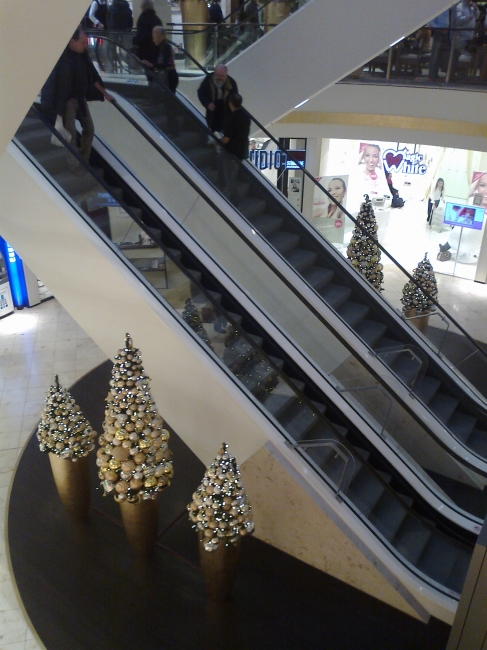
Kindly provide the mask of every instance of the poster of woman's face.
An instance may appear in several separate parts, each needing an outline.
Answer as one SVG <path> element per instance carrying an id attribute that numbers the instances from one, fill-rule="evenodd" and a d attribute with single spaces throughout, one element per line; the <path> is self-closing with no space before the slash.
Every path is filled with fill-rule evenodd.
<path id="1" fill-rule="evenodd" d="M 382 171 L 382 155 L 381 150 L 378 144 L 361 142 L 359 146 L 359 166 L 363 166 L 363 174 L 370 177 L 372 180 L 376 180 Z"/>
<path id="2" fill-rule="evenodd" d="M 317 187 L 315 187 L 312 224 L 332 243 L 342 243 L 345 220 L 345 216 L 339 206 L 322 191 Z M 328 176 L 317 178 L 318 181 L 339 204 L 345 208 L 346 204 L 348 187 L 348 175 L 338 175 L 336 176 Z"/>
<path id="3" fill-rule="evenodd" d="M 469 192 L 468 203 L 482 206 L 486 211 L 487 216 L 487 172 L 481 171 L 474 171 L 472 177 L 472 181 Z"/>

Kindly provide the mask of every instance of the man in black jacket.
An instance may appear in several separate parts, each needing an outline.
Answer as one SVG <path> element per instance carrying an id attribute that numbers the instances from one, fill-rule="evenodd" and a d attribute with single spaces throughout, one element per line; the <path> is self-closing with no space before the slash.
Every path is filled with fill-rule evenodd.
<path id="1" fill-rule="evenodd" d="M 57 63 L 41 92 L 41 105 L 47 117 L 54 121 L 57 116 L 62 116 L 64 125 L 71 135 L 71 145 L 76 148 L 76 118 L 80 122 L 82 129 L 79 151 L 80 156 L 89 162 L 94 132 L 94 127 L 87 101 L 107 99 L 110 103 L 114 99 L 106 92 L 101 79 L 92 62 L 86 50 L 88 43 L 86 35 L 78 28 L 73 35 L 66 49 Z M 82 171 L 75 158 L 70 155 L 68 160 L 71 171 L 75 172 Z"/>
<path id="2" fill-rule="evenodd" d="M 223 150 L 217 157 L 218 162 L 219 182 L 230 202 L 236 204 L 238 200 L 237 178 L 240 165 L 238 161 L 246 160 L 248 157 L 248 143 L 251 121 L 249 114 L 242 106 L 242 96 L 237 93 L 233 93 L 229 98 L 229 113 L 225 121 L 223 132 L 223 136 L 220 141 L 223 146 Z"/>
<path id="3" fill-rule="evenodd" d="M 225 119 L 230 113 L 228 102 L 230 95 L 238 92 L 237 84 L 233 78 L 228 75 L 226 65 L 220 64 L 215 67 L 214 73 L 207 75 L 201 84 L 198 90 L 198 97 L 201 103 L 206 108 L 206 118 L 208 126 L 211 131 L 222 131 L 224 125 Z"/>

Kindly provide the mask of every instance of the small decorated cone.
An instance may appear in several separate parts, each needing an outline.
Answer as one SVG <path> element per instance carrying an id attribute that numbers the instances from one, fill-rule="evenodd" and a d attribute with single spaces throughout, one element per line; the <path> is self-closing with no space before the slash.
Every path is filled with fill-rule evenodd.
<path id="1" fill-rule="evenodd" d="M 429 296 L 436 300 L 438 295 L 437 281 L 435 277 L 433 268 L 427 257 L 427 252 L 422 260 L 413 272 L 413 277 L 418 283 L 420 287 L 409 281 L 405 284 L 402 291 L 403 295 L 401 301 L 403 304 L 403 312 L 406 318 L 410 319 L 409 322 L 423 333 L 427 332 L 429 318 L 429 314 L 436 309 L 435 305 Z M 429 295 L 426 294 L 421 288 L 425 289 Z"/>
<path id="2" fill-rule="evenodd" d="M 158 517 L 158 506 L 157 499 L 140 500 L 135 503 L 131 503 L 126 500 L 119 503 L 124 527 L 127 539 L 134 555 L 141 557 L 149 557 L 153 552 L 157 537 Z"/>
<path id="3" fill-rule="evenodd" d="M 88 455 L 90 451 L 94 449 L 94 440 L 96 434 L 67 390 L 60 386 L 57 374 L 54 385 L 50 388 L 37 433 L 41 451 L 48 453 L 53 476 L 60 499 L 69 515 L 74 521 L 80 521 L 87 518 L 90 505 L 90 484 Z"/>
<path id="4" fill-rule="evenodd" d="M 126 534 L 135 555 L 151 555 L 156 538 L 158 513 L 156 497 L 170 484 L 173 473 L 171 453 L 168 447 L 169 431 L 163 427 L 164 423 L 151 396 L 148 379 L 142 366 L 140 351 L 133 347 L 131 338 L 127 333 L 124 348 L 119 350 L 115 358 L 103 425 L 104 432 L 99 439 L 100 447 L 97 452 L 97 463 L 104 494 L 113 493 L 115 500 L 120 504 Z"/>
<path id="5" fill-rule="evenodd" d="M 198 533 L 200 562 L 205 581 L 208 597 L 214 600 L 223 601 L 229 599 L 237 570 L 239 554 L 240 538 L 253 532 L 254 528 L 251 510 L 246 493 L 240 478 L 240 470 L 234 456 L 229 453 L 227 444 L 223 443 L 217 456 L 213 462 L 207 469 L 201 484 L 193 495 L 193 501 L 188 505 L 189 517 Z"/>

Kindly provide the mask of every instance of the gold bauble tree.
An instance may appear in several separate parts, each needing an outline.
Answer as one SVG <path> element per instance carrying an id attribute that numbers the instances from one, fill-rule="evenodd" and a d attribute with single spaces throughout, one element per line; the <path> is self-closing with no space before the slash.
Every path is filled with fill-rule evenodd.
<path id="1" fill-rule="evenodd" d="M 376 243 L 378 227 L 372 205 L 368 195 L 365 195 L 365 200 L 361 205 L 359 214 L 357 218 L 357 224 L 354 229 L 347 251 L 347 256 L 351 261 L 352 266 L 364 276 L 377 290 L 382 291 L 382 286 L 384 277 L 383 270 L 383 266 L 380 262 L 381 256 L 381 252 Z"/>
<path id="2" fill-rule="evenodd" d="M 219 545 L 237 544 L 241 536 L 251 534 L 254 529 L 251 509 L 246 492 L 241 480 L 240 469 L 233 455 L 229 453 L 227 444 L 223 443 L 216 458 L 206 469 L 203 480 L 192 496 L 192 501 L 188 506 L 190 520 L 199 534 L 205 551 L 210 552 L 216 551 Z"/>
<path id="3" fill-rule="evenodd" d="M 58 376 L 56 374 L 54 384 L 50 387 L 37 431 L 40 450 L 45 453 L 51 453 L 61 458 L 75 462 L 80 458 L 85 456 L 95 448 L 94 441 L 97 435 L 69 392 L 66 388 L 61 387 Z"/>
<path id="4" fill-rule="evenodd" d="M 149 380 L 142 365 L 140 351 L 133 346 L 131 337 L 127 333 L 124 346 L 116 355 L 110 382 L 110 390 L 106 399 L 105 418 L 103 424 L 103 433 L 99 439 L 100 447 L 97 452 L 97 463 L 104 494 L 113 493 L 117 502 L 127 501 L 134 504 L 140 500 L 155 499 L 159 493 L 169 486 L 173 475 L 173 467 L 170 450 L 168 446 L 169 432 L 166 428 L 150 393 Z"/>

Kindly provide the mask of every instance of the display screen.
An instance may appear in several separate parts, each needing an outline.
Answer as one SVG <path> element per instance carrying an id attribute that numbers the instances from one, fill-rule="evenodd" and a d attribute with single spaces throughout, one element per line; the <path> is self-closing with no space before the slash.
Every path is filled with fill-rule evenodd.
<path id="1" fill-rule="evenodd" d="M 445 208 L 443 222 L 447 225 L 458 226 L 480 230 L 481 231 L 485 212 L 485 208 L 481 207 L 472 206 L 447 202 Z"/>

